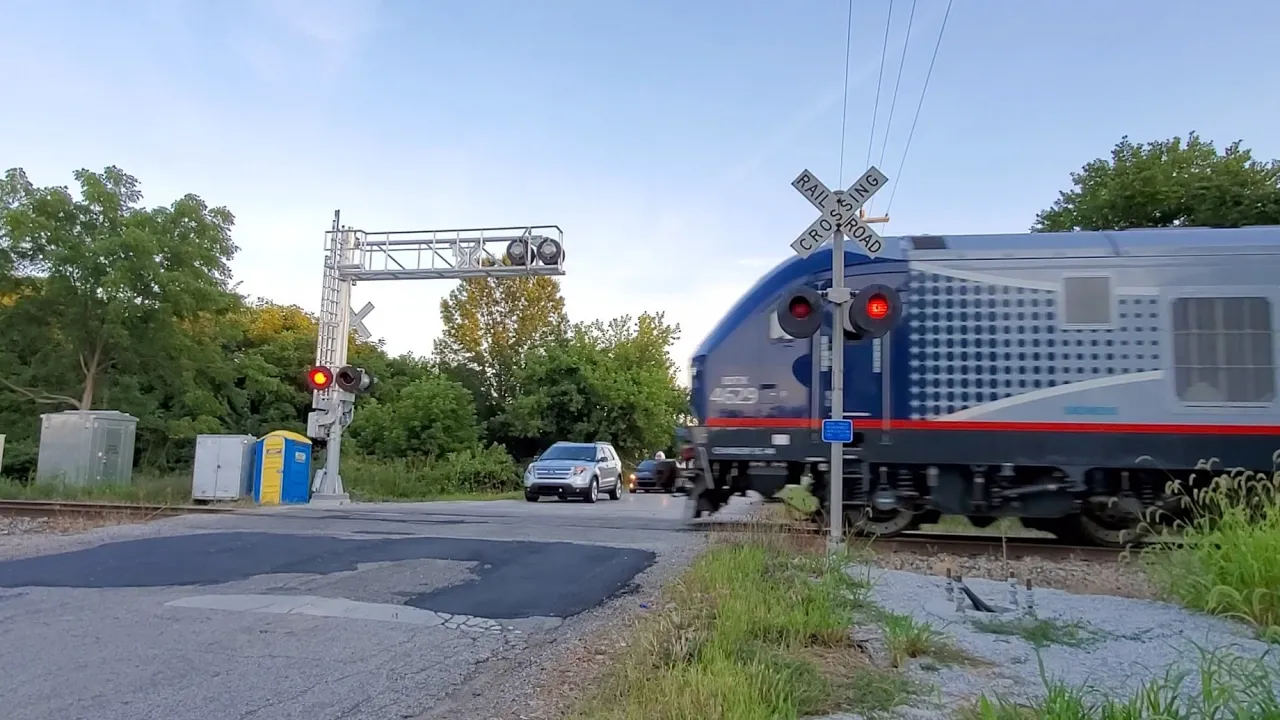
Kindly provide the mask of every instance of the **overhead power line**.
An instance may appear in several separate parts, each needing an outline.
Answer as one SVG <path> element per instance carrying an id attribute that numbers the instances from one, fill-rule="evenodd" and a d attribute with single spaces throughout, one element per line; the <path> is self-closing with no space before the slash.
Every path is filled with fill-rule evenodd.
<path id="1" fill-rule="evenodd" d="M 912 0 L 912 4 L 896 77 L 893 92 L 891 96 L 889 112 L 887 118 L 885 132 L 882 139 L 882 147 L 877 164 L 883 164 L 896 104 L 896 99 L 898 94 L 905 65 L 905 58 L 908 49 L 917 1 Z"/>
<path id="2" fill-rule="evenodd" d="M 848 7 L 845 64 L 844 79 L 843 109 L 842 114 L 839 168 L 839 185 L 843 188 L 843 177 L 849 96 L 849 78 L 851 54 L 853 0 L 849 0 Z"/>
<path id="3" fill-rule="evenodd" d="M 882 45 L 882 52 L 875 102 L 873 108 L 873 114 L 872 123 L 869 135 L 866 161 L 866 165 L 870 166 L 876 126 L 878 115 L 878 107 L 880 99 L 888 40 L 893 9 L 893 0 L 890 0 L 888 16 L 886 20 L 884 37 Z"/>
<path id="4" fill-rule="evenodd" d="M 949 0 L 947 5 L 922 90 L 904 148 L 903 154 L 898 168 L 893 176 L 894 182 L 886 208 L 885 214 L 889 214 L 897 189 L 900 185 L 901 174 L 905 163 L 918 122 L 933 70 L 938 56 L 941 43 L 947 24 L 953 0 Z"/>

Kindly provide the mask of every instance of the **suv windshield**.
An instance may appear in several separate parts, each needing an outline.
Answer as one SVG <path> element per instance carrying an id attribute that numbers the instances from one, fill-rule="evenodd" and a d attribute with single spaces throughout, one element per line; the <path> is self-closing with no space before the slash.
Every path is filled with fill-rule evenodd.
<path id="1" fill-rule="evenodd" d="M 588 445 L 553 445 L 538 459 L 543 460 L 576 460 L 594 462 L 597 456 L 595 447 Z"/>
<path id="2" fill-rule="evenodd" d="M 656 465 L 656 461 L 652 460 L 644 460 L 638 464 L 636 469 L 639 471 L 648 471 L 653 469 Z"/>

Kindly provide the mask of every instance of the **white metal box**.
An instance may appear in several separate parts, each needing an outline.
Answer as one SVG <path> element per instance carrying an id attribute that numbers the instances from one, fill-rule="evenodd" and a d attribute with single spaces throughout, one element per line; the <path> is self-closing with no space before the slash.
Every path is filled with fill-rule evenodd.
<path id="1" fill-rule="evenodd" d="M 252 495 L 252 468 L 256 437 L 244 435 L 227 435 L 203 434 L 197 436 L 196 441 L 193 475 L 192 496 L 193 500 L 235 500 Z"/>
<path id="2" fill-rule="evenodd" d="M 126 484 L 132 483 L 132 475 L 137 418 L 118 411 L 71 411 L 41 414 L 41 430 L 37 469 L 37 481 L 80 486 Z"/>

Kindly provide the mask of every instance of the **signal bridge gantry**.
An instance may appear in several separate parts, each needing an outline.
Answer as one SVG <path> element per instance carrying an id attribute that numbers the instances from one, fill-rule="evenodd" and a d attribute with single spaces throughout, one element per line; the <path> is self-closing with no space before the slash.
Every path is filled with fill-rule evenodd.
<path id="1" fill-rule="evenodd" d="M 370 302 L 354 313 L 351 307 L 351 291 L 356 282 L 398 280 L 447 280 L 555 276 L 565 275 L 563 231 L 556 225 L 543 225 L 435 230 L 367 232 L 340 225 L 340 212 L 336 211 L 331 229 L 327 232 L 322 295 L 315 363 L 307 372 L 307 382 L 313 393 L 312 411 L 308 416 L 308 436 L 326 442 L 325 466 L 317 471 L 312 482 L 312 502 L 348 502 L 339 470 L 342 431 L 352 421 L 355 396 L 370 391 L 377 380 L 362 369 L 347 365 L 348 339 L 353 331 L 361 341 L 372 337 L 363 321 L 374 309 Z"/>

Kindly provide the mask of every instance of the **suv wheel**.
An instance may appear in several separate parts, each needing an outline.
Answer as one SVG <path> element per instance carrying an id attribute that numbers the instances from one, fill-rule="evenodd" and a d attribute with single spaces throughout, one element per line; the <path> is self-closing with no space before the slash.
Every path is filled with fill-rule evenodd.
<path id="1" fill-rule="evenodd" d="M 525 498 L 529 502 L 537 502 L 539 498 L 537 494 L 526 491 L 524 494 Z"/>
<path id="2" fill-rule="evenodd" d="M 598 482 L 597 478 L 593 477 L 590 482 L 585 499 L 586 502 L 590 503 L 594 503 L 598 500 L 599 492 Z"/>
<path id="3" fill-rule="evenodd" d="M 622 484 L 620 479 L 616 479 L 613 487 L 608 491 L 607 495 L 610 500 L 621 500 Z"/>

